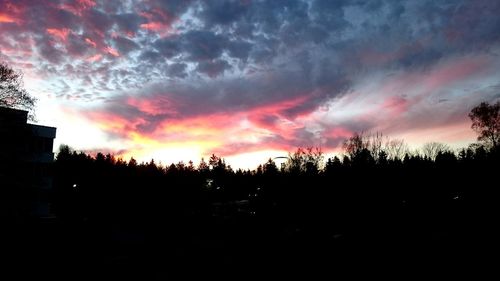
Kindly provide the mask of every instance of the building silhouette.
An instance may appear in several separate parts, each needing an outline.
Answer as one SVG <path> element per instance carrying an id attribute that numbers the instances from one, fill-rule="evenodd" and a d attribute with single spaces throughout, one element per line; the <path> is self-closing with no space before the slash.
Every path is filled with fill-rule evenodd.
<path id="1" fill-rule="evenodd" d="M 53 141 L 56 136 L 56 128 L 31 124 L 27 124 L 28 116 L 28 112 L 22 110 L 0 107 L 0 184 L 8 196 L 2 200 L 8 200 L 10 204 L 6 204 L 8 210 L 3 210 L 16 216 L 47 217 L 51 215 L 50 206 L 50 195 L 52 191 L 52 180 L 51 165 L 54 159 L 53 146 Z"/>

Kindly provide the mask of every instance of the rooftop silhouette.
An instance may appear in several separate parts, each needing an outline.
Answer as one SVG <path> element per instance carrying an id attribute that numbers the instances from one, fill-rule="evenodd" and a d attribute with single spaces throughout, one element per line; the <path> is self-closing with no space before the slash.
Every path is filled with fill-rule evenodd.
<path id="1" fill-rule="evenodd" d="M 34 196 L 30 198 L 32 202 L 26 202 L 30 205 L 24 212 L 37 217 L 47 217 L 52 215 L 49 208 L 49 198 L 52 187 L 52 163 L 54 159 L 53 146 L 53 141 L 56 136 L 56 128 L 31 124 L 27 124 L 28 116 L 27 111 L 3 107 L 0 107 L 0 160 L 0 178 L 4 191 L 10 189 L 23 189 L 28 194 L 23 194 L 24 199 Z M 18 212 L 18 206 L 11 206 L 7 203 L 9 210 L 3 210 L 2 213 L 18 213 L 18 215 L 24 215 Z"/>

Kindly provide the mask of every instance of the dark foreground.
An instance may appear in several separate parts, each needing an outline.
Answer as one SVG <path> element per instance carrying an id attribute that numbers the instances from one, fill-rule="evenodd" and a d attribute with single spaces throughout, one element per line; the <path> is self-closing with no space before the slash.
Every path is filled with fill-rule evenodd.
<path id="1" fill-rule="evenodd" d="M 489 153 L 479 149 L 463 151 L 457 158 L 452 152 L 439 154 L 435 161 L 418 156 L 406 156 L 403 161 L 380 158 L 377 162 L 367 153 L 340 161 L 329 161 L 323 172 L 306 164 L 304 170 L 279 171 L 271 160 L 256 171 L 234 171 L 215 155 L 210 169 L 204 164 L 197 169 L 179 164 L 163 168 L 151 163 L 138 164 L 133 161 L 126 163 L 109 156 L 98 155 L 94 158 L 81 153 L 60 153 L 54 167 L 54 187 L 51 199 L 56 217 L 50 220 L 22 219 L 2 219 L 0 245 L 2 260 L 1 280 L 25 280 L 31 277 L 41 280 L 119 280 L 124 279 L 147 280 L 174 280 L 191 278 L 248 279 L 302 277 L 307 280 L 317 280 L 311 276 L 335 278 L 346 275 L 352 279 L 361 275 L 371 279 L 392 275 L 399 280 L 415 276 L 425 279 L 461 277 L 468 272 L 475 281 L 482 274 L 495 273 L 498 257 L 500 198 L 498 175 L 500 159 L 499 149 Z M 0 205 L 5 210 L 19 210 L 22 202 L 37 197 L 15 186 L 8 190 L 4 185 Z"/>
<path id="2" fill-rule="evenodd" d="M 392 217 L 406 220 L 400 221 L 372 217 L 363 221 L 354 221 L 343 231 L 329 227 L 328 221 L 295 222 L 291 221 L 274 221 L 244 214 L 234 217 L 217 216 L 180 221 L 164 221 L 153 224 L 145 223 L 123 224 L 82 222 L 72 223 L 55 220 L 35 221 L 21 225 L 4 225 L 2 232 L 2 280 L 24 280 L 28 277 L 73 280 L 127 279 L 146 280 L 167 280 L 192 277 L 235 279 L 276 277 L 326 275 L 332 277 L 347 275 L 351 277 L 389 275 L 408 277 L 435 274 L 436 270 L 445 276 L 458 275 L 473 269 L 478 273 L 483 273 L 494 268 L 496 251 L 494 246 L 499 237 L 494 225 L 499 221 L 487 221 L 491 216 L 475 216 L 486 210 L 475 210 L 472 216 L 454 212 L 431 217 L 427 214 L 419 214 L 413 211 Z"/>

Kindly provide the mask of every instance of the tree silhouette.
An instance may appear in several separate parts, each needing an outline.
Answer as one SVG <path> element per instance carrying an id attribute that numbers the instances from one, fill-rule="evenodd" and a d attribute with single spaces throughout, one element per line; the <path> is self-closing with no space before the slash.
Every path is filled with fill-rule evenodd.
<path id="1" fill-rule="evenodd" d="M 131 157 L 128 163 L 129 168 L 130 167 L 135 168 L 137 167 L 137 161 L 132 157 Z"/>
<path id="2" fill-rule="evenodd" d="M 285 165 L 285 170 L 291 173 L 296 174 L 304 173 L 311 174 L 316 174 L 321 168 L 322 163 L 324 158 L 323 153 L 320 148 L 308 147 L 306 148 L 299 148 L 293 153 L 289 153 L 288 159 Z"/>
<path id="3" fill-rule="evenodd" d="M 409 150 L 408 146 L 403 139 L 392 139 L 387 141 L 384 147 L 384 151 L 387 153 L 387 158 L 392 160 L 397 159 L 401 160 Z"/>
<path id="4" fill-rule="evenodd" d="M 478 141 L 484 142 L 488 147 L 495 148 L 500 145 L 500 100 L 494 104 L 490 105 L 488 102 L 483 102 L 472 109 L 469 116 L 472 121 L 472 129 L 478 133 Z"/>
<path id="5" fill-rule="evenodd" d="M 381 150 L 381 134 L 377 134 L 371 137 L 365 135 L 362 133 L 356 133 L 346 140 L 343 144 L 343 148 L 346 153 L 349 157 L 353 165 L 363 166 L 368 165 L 374 164 L 377 156 L 377 159 Z M 377 154 L 373 155 L 376 150 Z M 375 141 L 372 142 L 371 138 Z"/>
<path id="6" fill-rule="evenodd" d="M 447 149 L 432 149 L 437 152 L 435 159 L 412 152 L 406 152 L 402 141 L 394 145 L 394 153 L 378 142 L 373 146 L 366 144 L 371 140 L 356 134 L 350 141 L 352 158 L 347 155 L 328 159 L 324 168 L 321 149 L 301 148 L 290 154 L 285 170 L 278 169 L 272 158 L 258 167 L 256 171 L 232 171 L 221 157 L 214 155 L 195 168 L 192 162 L 158 166 L 152 161 L 138 164 L 132 158 L 128 165 L 110 155 L 98 154 L 92 156 L 75 152 L 68 147 L 61 147 L 55 165 L 55 193 L 57 200 L 57 215 L 65 222 L 70 222 L 85 230 L 94 226 L 95 235 L 79 239 L 86 245 L 96 244 L 98 249 L 117 238 L 103 238 L 117 235 L 127 237 L 127 231 L 143 233 L 148 240 L 132 246 L 119 245 L 133 256 L 143 252 L 154 257 L 153 244 L 163 248 L 156 254 L 165 255 L 165 249 L 175 247 L 170 260 L 188 261 L 175 255 L 198 254 L 207 246 L 215 247 L 220 256 L 232 260 L 267 262 L 264 257 L 273 244 L 283 248 L 292 246 L 302 252 L 293 256 L 290 251 L 279 258 L 297 258 L 299 264 L 305 261 L 299 258 L 304 252 L 319 256 L 318 248 L 340 251 L 338 256 L 341 261 L 346 250 L 359 244 L 359 249 L 375 247 L 383 242 L 384 249 L 394 250 L 404 246 L 407 257 L 412 256 L 418 247 L 426 247 L 427 243 L 458 242 L 464 247 L 490 232 L 487 227 L 494 218 L 497 194 L 496 186 L 489 184 L 491 177 L 477 175 L 495 175 L 500 164 L 493 151 L 477 144 L 456 153 Z M 190 266 L 200 266 L 201 261 L 191 260 Z M 233 248 L 245 248 L 245 251 L 224 251 Z M 408 240 L 418 244 L 412 249 Z M 373 158 L 374 151 L 378 151 L 377 160 Z M 211 241 L 225 241 L 219 245 Z M 432 144 L 433 148 L 446 146 Z"/>
<path id="7" fill-rule="evenodd" d="M 449 151 L 450 149 L 447 145 L 442 143 L 436 142 L 430 142 L 425 144 L 422 148 L 422 151 L 424 155 L 425 156 L 432 160 L 435 160 L 439 153 L 443 153 Z"/>
<path id="8" fill-rule="evenodd" d="M 274 175 L 278 173 L 279 170 L 278 169 L 275 162 L 270 158 L 269 158 L 267 162 L 264 164 L 263 169 L 263 173 L 270 175 Z"/>
<path id="9" fill-rule="evenodd" d="M 330 173 L 338 169 L 342 166 L 342 164 L 340 160 L 337 156 L 332 157 L 334 158 L 328 158 L 328 159 L 325 166 L 325 171 L 326 173 Z"/>
<path id="10" fill-rule="evenodd" d="M 20 72 L 14 70 L 9 66 L 6 63 L 0 62 L 0 106 L 26 110 L 29 112 L 28 118 L 32 121 L 36 119 L 33 111 L 36 103 L 36 99 L 32 96 L 24 89 L 23 80 L 23 74 Z"/>
<path id="11" fill-rule="evenodd" d="M 203 173 L 207 173 L 209 170 L 209 166 L 206 162 L 203 157 L 202 157 L 198 166 L 198 171 L 202 172 Z"/>
<path id="12" fill-rule="evenodd" d="M 354 159 L 365 150 L 367 150 L 369 146 L 369 143 L 367 142 L 363 133 L 354 133 L 354 135 L 347 139 L 343 144 L 343 149 L 347 154 L 351 160 Z"/>
<path id="13" fill-rule="evenodd" d="M 369 138 L 369 146 L 368 148 L 373 158 L 377 161 L 379 156 L 383 151 L 384 150 L 383 143 L 383 134 L 379 132 L 370 135 Z"/>

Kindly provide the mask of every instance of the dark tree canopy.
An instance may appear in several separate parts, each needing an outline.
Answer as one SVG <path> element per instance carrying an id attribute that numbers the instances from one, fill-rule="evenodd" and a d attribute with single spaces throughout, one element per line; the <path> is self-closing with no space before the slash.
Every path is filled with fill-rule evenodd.
<path id="1" fill-rule="evenodd" d="M 25 110 L 29 111 L 29 119 L 34 121 L 34 115 L 33 111 L 36 103 L 36 99 L 32 96 L 24 89 L 23 82 L 23 77 L 22 73 L 14 70 L 8 65 L 4 62 L 0 62 L 0 106 Z"/>
<path id="2" fill-rule="evenodd" d="M 362 134 L 364 133 L 355 133 L 355 134 L 346 140 L 343 144 L 343 149 L 351 159 L 355 158 L 355 157 L 363 152 L 363 151 L 368 149 L 369 145 L 370 144 L 366 141 L 366 137 Z"/>
<path id="3" fill-rule="evenodd" d="M 324 157 L 323 152 L 320 147 L 309 147 L 303 148 L 299 147 L 294 153 L 289 153 L 287 162 L 285 164 L 285 170 L 291 173 L 301 174 L 299 173 L 316 174 L 320 170 L 323 162 Z"/>
<path id="4" fill-rule="evenodd" d="M 472 127 L 478 134 L 478 141 L 483 141 L 486 145 L 494 148 L 500 146 L 500 100 L 494 104 L 490 104 L 486 102 L 483 102 L 477 106 L 473 108 L 469 114 L 469 116 L 472 121 Z"/>

